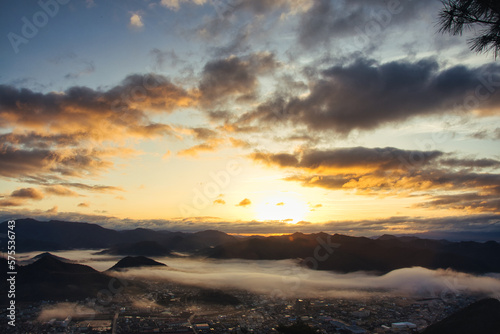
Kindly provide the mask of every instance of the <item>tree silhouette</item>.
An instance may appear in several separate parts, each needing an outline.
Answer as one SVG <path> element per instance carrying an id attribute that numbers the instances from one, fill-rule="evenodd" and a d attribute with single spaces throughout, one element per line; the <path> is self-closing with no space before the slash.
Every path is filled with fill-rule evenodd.
<path id="1" fill-rule="evenodd" d="M 493 51 L 496 59 L 500 54 L 500 1 L 496 0 L 443 0 L 444 9 L 441 10 L 439 23 L 441 32 L 448 32 L 454 35 L 461 35 L 464 29 L 474 30 L 476 31 L 477 37 L 472 38 L 468 41 L 472 51 L 483 52 Z M 478 28 L 480 31 L 474 29 Z"/>

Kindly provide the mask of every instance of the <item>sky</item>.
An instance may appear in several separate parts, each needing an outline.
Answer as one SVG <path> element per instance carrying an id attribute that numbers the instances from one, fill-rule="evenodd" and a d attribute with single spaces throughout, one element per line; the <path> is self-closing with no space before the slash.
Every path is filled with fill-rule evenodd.
<path id="1" fill-rule="evenodd" d="M 492 54 L 471 52 L 467 40 L 481 31 L 479 26 L 457 36 L 439 33 L 440 0 L 360 0 L 338 1 L 314 0 L 148 0 L 137 1 L 63 0 L 20 1 L 8 0 L 0 3 L 0 218 L 7 219 L 27 217 L 91 222 L 115 229 L 144 228 L 190 231 L 213 229 L 242 234 L 276 234 L 294 231 L 343 233 L 355 235 L 406 234 L 433 231 L 500 231 L 500 161 L 498 145 L 500 138 L 500 66 Z"/>

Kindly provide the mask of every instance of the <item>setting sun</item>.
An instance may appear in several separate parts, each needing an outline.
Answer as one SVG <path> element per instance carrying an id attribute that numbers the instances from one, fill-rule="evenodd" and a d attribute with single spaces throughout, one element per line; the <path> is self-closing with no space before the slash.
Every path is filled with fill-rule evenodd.
<path id="1" fill-rule="evenodd" d="M 262 221 L 285 221 L 289 223 L 295 223 L 304 220 L 309 210 L 308 206 L 298 195 L 280 194 L 281 195 L 266 198 L 264 199 L 256 205 L 256 219 Z"/>

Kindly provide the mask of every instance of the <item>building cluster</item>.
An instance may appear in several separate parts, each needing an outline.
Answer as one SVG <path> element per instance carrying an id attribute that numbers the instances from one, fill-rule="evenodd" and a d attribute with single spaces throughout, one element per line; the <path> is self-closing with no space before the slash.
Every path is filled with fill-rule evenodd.
<path id="1" fill-rule="evenodd" d="M 185 286 L 176 290 L 156 286 L 155 290 L 138 296 L 119 296 L 120 303 L 112 303 L 100 309 L 98 313 L 91 315 L 80 314 L 47 320 L 38 319 L 39 312 L 49 301 L 30 305 L 24 305 L 20 312 L 16 330 L 25 333 L 69 333 L 73 334 L 86 333 L 221 333 L 277 333 L 278 325 L 289 326 L 299 323 L 308 325 L 318 333 L 397 333 L 401 334 L 421 332 L 426 327 L 474 301 L 473 296 L 455 296 L 453 301 L 438 298 L 416 299 L 377 294 L 365 299 L 316 298 L 312 299 L 273 299 L 240 291 L 228 291 L 243 303 L 236 305 L 223 305 L 202 303 L 193 301 L 190 296 L 197 294 Z"/>

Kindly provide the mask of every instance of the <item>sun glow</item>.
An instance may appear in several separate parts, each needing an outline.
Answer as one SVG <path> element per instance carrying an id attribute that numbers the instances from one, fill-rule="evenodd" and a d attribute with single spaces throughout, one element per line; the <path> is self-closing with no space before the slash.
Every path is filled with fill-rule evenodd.
<path id="1" fill-rule="evenodd" d="M 290 223 L 295 223 L 304 220 L 309 210 L 308 206 L 302 199 L 295 195 L 287 194 L 280 194 L 280 195 L 269 197 L 264 199 L 256 205 L 256 219 L 262 221 L 284 221 Z"/>

